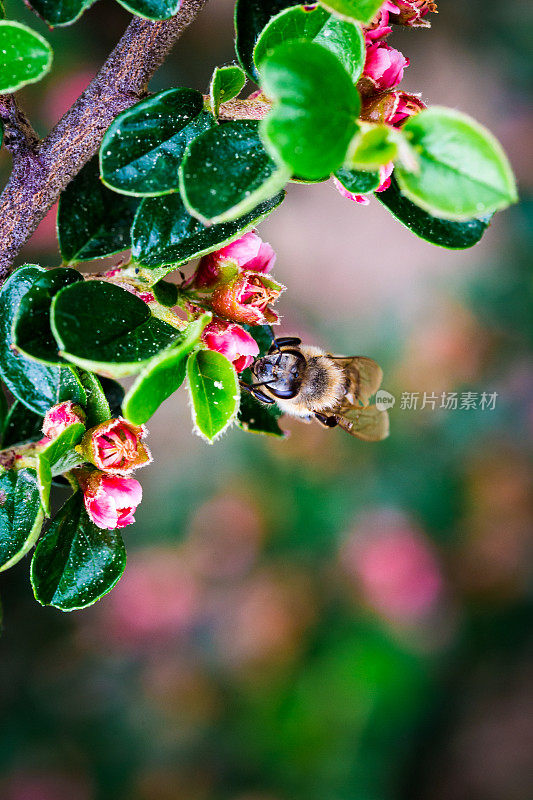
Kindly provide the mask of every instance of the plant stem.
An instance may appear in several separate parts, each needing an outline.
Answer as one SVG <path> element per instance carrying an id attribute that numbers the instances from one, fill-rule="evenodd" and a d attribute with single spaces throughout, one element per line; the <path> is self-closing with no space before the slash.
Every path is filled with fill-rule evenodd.
<path id="1" fill-rule="evenodd" d="M 49 135 L 40 142 L 13 100 L 0 95 L 0 118 L 9 117 L 11 132 L 7 142 L 13 156 L 13 169 L 9 181 L 0 197 L 0 286 L 11 273 L 16 256 L 67 185 L 97 151 L 106 130 L 116 116 L 139 101 L 146 94 L 148 81 L 163 61 L 174 43 L 206 4 L 208 0 L 183 0 L 179 12 L 169 20 L 154 22 L 138 17 L 133 18 L 123 36 L 94 79 Z"/>

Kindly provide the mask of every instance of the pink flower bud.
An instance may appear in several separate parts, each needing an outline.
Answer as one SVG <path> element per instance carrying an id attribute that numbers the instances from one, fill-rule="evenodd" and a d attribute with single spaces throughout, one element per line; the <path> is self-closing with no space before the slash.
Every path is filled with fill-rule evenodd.
<path id="1" fill-rule="evenodd" d="M 385 1 L 370 24 L 364 27 L 365 40 L 368 45 L 383 39 L 390 34 L 392 29 L 389 20 L 389 13 L 399 14 L 400 10 L 396 4 L 390 0 Z"/>
<path id="2" fill-rule="evenodd" d="M 398 128 L 408 117 L 413 116 L 426 107 L 418 95 L 411 94 L 400 90 L 393 90 L 364 100 L 360 116 L 362 120 L 380 124 L 388 124 Z"/>
<path id="3" fill-rule="evenodd" d="M 279 318 L 276 312 L 268 304 L 275 302 L 285 287 L 278 283 L 256 272 L 250 271 L 245 271 L 228 283 L 216 288 L 211 298 L 211 306 L 217 314 L 231 321 L 256 325 L 268 323 L 277 323 Z"/>
<path id="4" fill-rule="evenodd" d="M 134 513 L 142 498 L 142 489 L 140 484 L 137 480 L 130 477 L 121 477 L 113 475 L 108 475 L 98 471 L 89 472 L 84 470 L 78 470 L 76 476 L 84 494 L 84 504 L 90 518 L 99 528 L 108 529 L 122 528 L 134 522 Z"/>
<path id="5" fill-rule="evenodd" d="M 378 192 L 382 192 L 389 188 L 391 181 L 391 177 L 394 167 L 393 161 L 392 161 L 384 165 L 382 165 L 379 170 L 380 180 L 380 184 L 375 191 Z"/>
<path id="6" fill-rule="evenodd" d="M 399 9 L 391 14 L 392 21 L 393 23 L 411 27 L 430 27 L 430 23 L 423 18 L 430 12 L 438 13 L 437 7 L 437 3 L 432 0 L 395 0 L 395 4 Z"/>
<path id="7" fill-rule="evenodd" d="M 111 474 L 123 475 L 128 473 L 132 470 L 149 464 L 152 460 L 151 454 L 141 441 L 146 435 L 147 431 L 145 426 L 136 426 L 121 418 L 109 420 L 87 431 L 84 436 L 81 443 L 76 449 L 91 463 L 101 470 Z"/>
<path id="8" fill-rule="evenodd" d="M 368 197 L 364 195 L 360 195 L 352 193 L 347 189 L 343 185 L 335 176 L 333 180 L 335 186 L 341 195 L 346 198 L 361 205 L 368 205 L 370 201 Z"/>
<path id="9" fill-rule="evenodd" d="M 237 324 L 215 319 L 203 330 L 202 339 L 208 349 L 219 352 L 232 362 L 237 372 L 241 372 L 252 364 L 253 360 L 259 353 L 259 348 L 256 341 L 250 334 Z"/>
<path id="10" fill-rule="evenodd" d="M 86 415 L 80 406 L 76 405 L 70 401 L 65 401 L 50 408 L 46 414 L 43 423 L 42 430 L 45 436 L 49 439 L 56 439 L 66 428 L 75 423 L 85 423 Z"/>
<path id="11" fill-rule="evenodd" d="M 365 66 L 360 88 L 364 94 L 371 94 L 371 87 L 375 91 L 382 91 L 393 88 L 399 84 L 403 78 L 404 68 L 409 65 L 409 60 L 402 53 L 383 42 L 378 42 L 367 47 Z"/>
<path id="12" fill-rule="evenodd" d="M 245 270 L 266 273 L 270 272 L 275 262 L 276 256 L 270 244 L 263 242 L 255 231 L 251 231 L 223 248 L 219 250 L 202 257 L 192 282 L 196 288 L 206 288 L 214 285 L 223 277 L 224 269 L 231 267 L 238 270 Z"/>

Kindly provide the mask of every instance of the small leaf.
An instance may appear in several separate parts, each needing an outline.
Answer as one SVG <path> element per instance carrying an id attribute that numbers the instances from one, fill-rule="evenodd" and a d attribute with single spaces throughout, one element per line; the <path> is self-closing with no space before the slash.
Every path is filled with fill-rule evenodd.
<path id="1" fill-rule="evenodd" d="M 276 404 L 270 405 L 263 404 L 246 392 L 242 392 L 240 401 L 240 405 L 237 418 L 237 425 L 244 431 L 284 438 L 287 434 L 279 427 L 278 420 L 282 416 L 282 412 Z"/>
<path id="2" fill-rule="evenodd" d="M 316 42 L 292 41 L 278 46 L 261 63 L 261 84 L 264 91 L 274 102 L 273 108 L 261 123 L 261 137 L 270 151 L 277 154 L 300 178 L 321 179 L 342 165 L 348 146 L 356 131 L 360 104 L 359 96 L 347 72 L 334 54 Z"/>
<path id="3" fill-rule="evenodd" d="M 169 195 L 163 198 L 149 198 L 141 203 L 132 228 L 132 256 L 142 267 L 155 268 L 170 264 L 166 272 L 205 254 L 219 249 L 254 227 L 280 204 L 286 195 L 282 192 L 261 204 L 246 215 L 236 220 L 218 225 L 205 226 L 197 219 L 188 213 L 179 194 Z"/>
<path id="4" fill-rule="evenodd" d="M 187 375 L 192 405 L 193 422 L 198 433 L 211 444 L 231 423 L 235 417 L 239 407 L 240 391 L 237 375 L 232 365 L 225 356 L 217 352 L 208 350 L 200 350 L 190 356 L 187 363 Z"/>
<path id="5" fill-rule="evenodd" d="M 16 400 L 9 409 L 5 422 L 2 442 L 4 449 L 14 445 L 37 441 L 43 438 L 42 428 L 43 422 L 43 416 L 36 414 L 28 408 L 21 401 Z"/>
<path id="6" fill-rule="evenodd" d="M 246 76 L 242 68 L 236 65 L 227 65 L 220 67 L 216 67 L 211 78 L 210 89 L 210 101 L 212 111 L 215 117 L 218 117 L 220 104 L 228 101 L 238 96 L 246 83 Z"/>
<path id="7" fill-rule="evenodd" d="M 354 20 L 365 24 L 370 23 L 383 3 L 383 0 L 320 0 L 321 5 L 338 16 L 343 19 Z"/>
<path id="8" fill-rule="evenodd" d="M 352 170 L 344 168 L 340 168 L 334 174 L 337 179 L 347 191 L 353 194 L 367 194 L 376 190 L 380 184 L 380 176 L 379 172 L 375 172 L 359 170 Z"/>
<path id="9" fill-rule="evenodd" d="M 123 195 L 118 196 L 103 185 L 100 179 L 98 159 L 95 155 L 71 182 L 60 196 L 57 219 L 58 239 L 61 254 L 65 263 L 69 264 L 96 259 L 115 254 L 129 247 L 129 232 L 139 201 Z"/>
<path id="10" fill-rule="evenodd" d="M 177 304 L 179 293 L 177 285 L 168 281 L 160 280 L 152 287 L 155 300 L 163 306 L 171 308 Z"/>
<path id="11" fill-rule="evenodd" d="M 110 406 L 100 380 L 95 374 L 85 371 L 81 371 L 80 375 L 80 379 L 85 390 L 87 398 L 85 410 L 87 417 L 87 427 L 90 428 L 108 420 L 112 417 Z"/>
<path id="12" fill-rule="evenodd" d="M 185 378 L 185 367 L 188 355 L 199 343 L 201 334 L 205 326 L 211 320 L 211 314 L 204 314 L 202 317 L 192 322 L 177 342 L 168 350 L 157 356 L 148 363 L 127 393 L 124 401 L 123 412 L 125 418 L 134 424 L 139 425 L 146 423 L 164 401 L 179 388 Z"/>
<path id="13" fill-rule="evenodd" d="M 181 0 L 117 0 L 122 6 L 132 13 L 150 20 L 161 20 L 168 19 L 178 12 L 181 5 Z"/>
<path id="14" fill-rule="evenodd" d="M 354 23 L 340 20 L 320 7 L 308 10 L 301 4 L 283 11 L 271 19 L 260 35 L 254 50 L 254 61 L 258 68 L 267 55 L 278 45 L 291 40 L 300 39 L 317 42 L 337 56 L 351 77 L 353 83 L 357 83 L 364 67 L 366 52 L 364 38 L 361 28 Z"/>
<path id="15" fill-rule="evenodd" d="M 105 133 L 100 150 L 100 169 L 103 182 L 114 191 L 137 196 L 156 196 L 176 191 L 179 187 L 178 170 L 188 145 L 197 137 L 216 124 L 209 113 L 203 111 L 203 98 L 200 92 L 190 89 L 182 88 L 163 91 L 144 100 L 119 115 Z"/>
<path id="16" fill-rule="evenodd" d="M 51 605 L 63 611 L 71 611 L 91 605 L 111 590 L 123 573 L 126 562 L 126 553 L 121 534 L 114 530 L 101 530 L 89 518 L 84 508 L 82 492 L 76 492 L 60 510 L 36 548 L 31 564 L 31 580 L 35 598 L 43 605 Z"/>
<path id="17" fill-rule="evenodd" d="M 9 390 L 23 403 L 42 417 L 50 407 L 64 400 L 70 400 L 83 406 L 86 399 L 84 390 L 75 371 L 70 366 L 54 367 L 45 365 L 26 358 L 12 349 L 13 341 L 12 328 L 21 300 L 36 280 L 42 277 L 46 271 L 40 267 L 29 264 L 15 271 L 4 284 L 0 292 L 0 373 Z"/>
<path id="18" fill-rule="evenodd" d="M 57 345 L 50 327 L 50 309 L 53 298 L 64 287 L 83 280 L 79 272 L 68 268 L 56 268 L 45 272 L 35 280 L 29 289 L 21 299 L 18 311 L 13 326 L 14 345 L 25 356 L 46 364 L 61 364 L 64 360 L 59 356 Z"/>
<path id="19" fill-rule="evenodd" d="M 236 38 L 235 47 L 238 60 L 250 79 L 257 82 L 259 77 L 253 58 L 253 52 L 260 34 L 271 18 L 283 10 L 294 5 L 294 0 L 237 0 L 235 7 L 235 28 Z"/>
<path id="20" fill-rule="evenodd" d="M 32 469 L 13 470 L 3 471 L 0 467 L 0 571 L 6 570 L 14 565 L 31 549 L 38 537 L 42 526 L 44 516 L 41 506 L 36 472 Z"/>
<path id="21" fill-rule="evenodd" d="M 83 369 L 110 377 L 121 377 L 139 372 L 145 363 L 174 342 L 179 334 L 176 329 L 152 316 L 148 307 L 142 300 L 131 293 L 113 284 L 102 281 L 92 280 L 67 287 L 57 294 L 52 305 L 52 329 L 62 356 Z"/>
<path id="22" fill-rule="evenodd" d="M 52 27 L 59 26 L 69 25 L 76 21 L 86 9 L 90 7 L 96 0 L 32 0 L 27 4 L 47 23 Z"/>
<path id="23" fill-rule="evenodd" d="M 351 143 L 344 166 L 349 169 L 366 170 L 374 170 L 388 163 L 396 158 L 398 154 L 398 131 L 386 125 L 376 125 L 368 123 L 361 126 Z"/>
<path id="24" fill-rule="evenodd" d="M 467 221 L 457 222 L 437 218 L 429 214 L 402 195 L 394 178 L 393 177 L 390 188 L 385 191 L 376 194 L 377 199 L 385 205 L 397 220 L 419 237 L 433 244 L 450 249 L 465 249 L 471 247 L 479 242 L 491 222 L 491 215 Z"/>
<path id="25" fill-rule="evenodd" d="M 402 129 L 418 156 L 419 166 L 417 172 L 410 172 L 400 165 L 396 166 L 396 175 L 401 192 L 416 204 L 432 215 L 450 220 L 463 221 L 502 209 L 517 201 L 515 181 L 508 160 L 499 143 L 488 130 L 468 116 L 454 110 L 441 107 L 435 107 L 423 111 L 408 120 Z"/>
<path id="26" fill-rule="evenodd" d="M 52 61 L 52 49 L 44 38 L 31 29 L 17 22 L 1 20 L 0 25 L 0 92 L 11 93 L 26 85 L 40 80 L 50 69 Z"/>
<path id="27" fill-rule="evenodd" d="M 38 470 L 37 470 L 41 503 L 46 515 L 50 517 L 50 505 L 49 501 L 52 478 L 82 464 L 85 460 L 73 448 L 79 443 L 85 431 L 85 426 L 81 423 L 74 423 L 66 428 L 41 451 L 38 456 Z"/>
<path id="28" fill-rule="evenodd" d="M 267 153 L 259 136 L 257 120 L 240 120 L 216 126 L 193 141 L 186 153 L 180 169 L 180 190 L 186 209 L 204 223 L 215 224 L 235 220 L 250 212 L 260 203 L 274 197 L 291 177 L 288 169 L 275 163 Z"/>

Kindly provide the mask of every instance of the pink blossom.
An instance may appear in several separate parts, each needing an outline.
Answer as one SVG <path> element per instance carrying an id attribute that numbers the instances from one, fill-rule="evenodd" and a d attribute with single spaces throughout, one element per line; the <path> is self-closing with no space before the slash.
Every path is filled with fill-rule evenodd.
<path id="1" fill-rule="evenodd" d="M 134 513 L 142 498 L 142 487 L 138 481 L 130 477 L 121 477 L 96 471 L 89 473 L 80 469 L 77 476 L 84 493 L 84 504 L 90 518 L 99 528 L 108 529 L 122 528 L 135 522 Z"/>
<path id="2" fill-rule="evenodd" d="M 383 42 L 378 42 L 367 47 L 365 66 L 363 75 L 370 80 L 376 90 L 381 91 L 393 88 L 399 84 L 403 77 L 404 68 L 409 65 L 409 61 L 402 53 Z"/>
<path id="3" fill-rule="evenodd" d="M 71 401 L 65 401 L 50 408 L 47 412 L 44 419 L 42 429 L 44 435 L 50 439 L 55 439 L 68 427 L 76 423 L 85 423 L 86 415 L 80 406 L 76 405 Z"/>
<path id="4" fill-rule="evenodd" d="M 364 28 L 365 40 L 367 44 L 383 39 L 390 34 L 392 30 L 389 19 L 389 13 L 399 14 L 399 10 L 398 6 L 390 0 L 385 1 L 370 24 Z"/>
<path id="5" fill-rule="evenodd" d="M 391 177 L 394 167 L 393 161 L 392 161 L 384 165 L 382 165 L 379 170 L 380 178 L 380 184 L 375 191 L 378 192 L 382 192 L 389 188 L 391 181 Z"/>
<path id="6" fill-rule="evenodd" d="M 141 441 L 147 434 L 146 426 L 136 426 L 121 418 L 109 420 L 94 427 L 86 432 L 80 445 L 76 448 L 85 458 L 99 469 L 112 474 L 124 475 L 137 468 L 149 464 L 152 460 L 150 452 Z"/>
<path id="7" fill-rule="evenodd" d="M 356 194 L 351 192 L 347 189 L 343 185 L 335 176 L 333 180 L 335 186 L 341 195 L 346 198 L 361 205 L 368 205 L 370 201 L 366 195 Z"/>
<path id="8" fill-rule="evenodd" d="M 215 285 L 222 276 L 224 270 L 229 268 L 259 272 L 264 274 L 270 272 L 275 263 L 276 255 L 271 245 L 263 241 L 255 231 L 250 231 L 243 236 L 221 249 L 202 257 L 192 282 L 196 288 L 205 288 Z"/>
<path id="9" fill-rule="evenodd" d="M 430 23 L 424 19 L 429 12 L 437 13 L 437 3 L 432 0 L 395 0 L 395 4 L 398 8 L 393 17 L 392 21 L 396 24 L 412 27 L 429 27 Z"/>
<path id="10" fill-rule="evenodd" d="M 238 373 L 252 365 L 254 359 L 259 353 L 259 348 L 254 338 L 240 326 L 234 323 L 224 321 L 216 318 L 203 330 L 202 339 L 208 349 L 222 353 L 232 363 Z"/>
<path id="11" fill-rule="evenodd" d="M 418 113 L 426 107 L 419 95 L 412 94 L 399 90 L 392 90 L 379 95 L 364 98 L 361 113 L 361 119 L 374 123 L 391 125 L 395 127 L 400 127 L 406 119 Z"/>
<path id="12" fill-rule="evenodd" d="M 276 312 L 271 308 L 270 304 L 275 302 L 285 287 L 278 283 L 254 271 L 246 271 L 241 273 L 231 281 L 216 288 L 211 296 L 211 306 L 217 314 L 231 321 L 256 325 L 268 323 L 277 323 L 279 318 Z"/>

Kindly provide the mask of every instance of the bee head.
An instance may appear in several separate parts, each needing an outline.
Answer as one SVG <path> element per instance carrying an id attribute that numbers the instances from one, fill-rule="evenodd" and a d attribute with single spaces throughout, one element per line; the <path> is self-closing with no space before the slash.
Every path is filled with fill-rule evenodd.
<path id="1" fill-rule="evenodd" d="M 294 398 L 299 392 L 306 364 L 304 355 L 296 350 L 282 350 L 262 357 L 256 360 L 252 368 L 255 376 L 260 382 L 268 385 L 268 389 L 274 396 L 285 399 Z"/>

